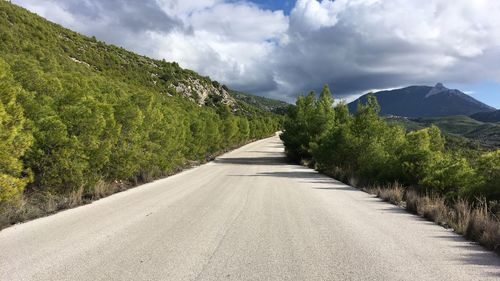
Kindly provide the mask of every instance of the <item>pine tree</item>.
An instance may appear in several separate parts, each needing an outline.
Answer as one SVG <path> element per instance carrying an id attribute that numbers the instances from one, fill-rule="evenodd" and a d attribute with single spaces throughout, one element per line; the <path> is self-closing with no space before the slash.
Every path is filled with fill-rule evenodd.
<path id="1" fill-rule="evenodd" d="M 4 61 L 0 60 L 0 207 L 3 202 L 10 202 L 17 199 L 23 191 L 30 178 L 23 174 L 24 167 L 21 158 L 32 144 L 32 137 L 30 133 L 27 129 L 27 122 L 24 116 L 22 108 L 17 99 L 21 89 L 13 83 L 8 66 Z"/>

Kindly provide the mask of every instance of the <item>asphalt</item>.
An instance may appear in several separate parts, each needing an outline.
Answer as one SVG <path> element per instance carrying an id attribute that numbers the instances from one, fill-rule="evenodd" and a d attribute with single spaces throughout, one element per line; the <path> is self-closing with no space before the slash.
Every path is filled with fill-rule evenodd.
<path id="1" fill-rule="evenodd" d="M 407 213 L 403 209 L 383 202 L 372 196 L 301 166 L 287 164 L 283 156 L 283 145 L 277 136 L 250 144 L 222 156 L 210 163 L 106 198 L 87 205 L 5 229 L 0 232 L 0 280 L 12 281 L 19 280 L 216 280 L 500 280 L 500 258 L 444 228 Z"/>

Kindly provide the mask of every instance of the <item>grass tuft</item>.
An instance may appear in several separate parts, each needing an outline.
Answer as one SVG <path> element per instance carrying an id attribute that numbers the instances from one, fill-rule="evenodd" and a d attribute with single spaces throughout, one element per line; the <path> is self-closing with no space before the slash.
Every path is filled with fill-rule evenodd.
<path id="1" fill-rule="evenodd" d="M 396 205 L 400 205 L 403 201 L 405 190 L 399 183 L 393 183 L 395 184 L 382 188 L 378 187 L 376 190 L 376 195 L 383 200 L 391 203 Z"/>
<path id="2" fill-rule="evenodd" d="M 457 233 L 464 235 L 466 232 L 469 224 L 471 220 L 471 216 L 472 210 L 470 205 L 467 201 L 463 199 L 459 199 L 455 204 L 454 207 L 455 217 L 452 222 L 452 226 Z"/>
<path id="3" fill-rule="evenodd" d="M 452 219 L 452 214 L 446 204 L 444 198 L 437 196 L 431 195 L 433 196 L 426 196 L 428 195 L 418 198 L 417 213 L 424 217 L 441 225 L 449 225 L 449 223 Z"/>
<path id="4" fill-rule="evenodd" d="M 483 199 L 478 207 L 473 210 L 466 230 L 465 235 L 468 239 L 472 240 L 477 241 L 482 245 L 491 250 L 500 251 L 500 222 L 497 218 L 490 214 L 487 204 Z"/>

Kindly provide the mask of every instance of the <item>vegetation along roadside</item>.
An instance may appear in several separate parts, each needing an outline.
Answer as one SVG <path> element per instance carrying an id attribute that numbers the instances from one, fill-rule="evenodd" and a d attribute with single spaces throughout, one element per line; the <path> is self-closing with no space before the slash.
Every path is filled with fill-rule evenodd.
<path id="1" fill-rule="evenodd" d="M 193 163 L 201 163 L 220 153 L 254 140 L 274 134 L 281 127 L 282 116 L 232 97 L 227 87 L 173 63 L 148 58 L 76 33 L 57 25 L 6 1 L 0 1 L 0 228 L 25 220 L 34 218 L 85 203 L 151 180 L 169 175 Z"/>
<path id="2" fill-rule="evenodd" d="M 285 145 L 285 151 L 289 160 L 305 163 L 328 175 L 354 186 L 376 194 L 383 199 L 393 203 L 406 205 L 406 209 L 443 225 L 451 227 L 456 231 L 492 250 L 500 253 L 500 222 L 498 218 L 500 193 L 500 150 L 481 151 L 471 154 L 468 147 L 447 147 L 445 139 L 439 128 L 435 126 L 409 131 L 397 124 L 388 124 L 384 118 L 379 115 L 380 108 L 374 96 L 368 96 L 366 104 L 359 104 L 355 113 L 351 114 L 344 102 L 334 103 L 329 88 L 325 86 L 318 99 L 313 91 L 305 96 L 299 96 L 294 107 L 289 110 L 281 137 Z"/>

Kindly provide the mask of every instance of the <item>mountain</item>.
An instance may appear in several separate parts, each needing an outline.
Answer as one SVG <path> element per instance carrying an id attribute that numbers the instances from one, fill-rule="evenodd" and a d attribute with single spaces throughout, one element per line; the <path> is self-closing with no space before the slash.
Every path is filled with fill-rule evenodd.
<path id="1" fill-rule="evenodd" d="M 290 104 L 285 102 L 264 97 L 252 95 L 250 94 L 237 91 L 229 91 L 230 95 L 239 101 L 242 101 L 246 103 L 254 106 L 258 108 L 278 114 L 285 114 Z"/>
<path id="2" fill-rule="evenodd" d="M 493 112 L 495 108 L 486 105 L 458 90 L 446 88 L 443 84 L 439 83 L 433 87 L 427 86 L 412 86 L 400 89 L 382 91 L 374 93 L 380 105 L 382 115 L 392 115 L 410 117 L 430 117 L 460 115 L 469 115 L 481 112 Z M 358 102 L 365 103 L 367 94 L 354 101 L 349 104 L 349 111 L 355 112 Z"/>
<path id="3" fill-rule="evenodd" d="M 500 122 L 500 110 L 495 110 L 497 111 L 485 112 L 481 112 L 473 114 L 470 117 L 476 120 L 484 122 Z"/>

